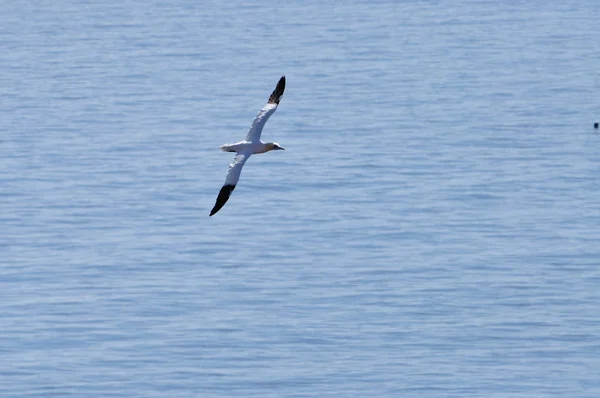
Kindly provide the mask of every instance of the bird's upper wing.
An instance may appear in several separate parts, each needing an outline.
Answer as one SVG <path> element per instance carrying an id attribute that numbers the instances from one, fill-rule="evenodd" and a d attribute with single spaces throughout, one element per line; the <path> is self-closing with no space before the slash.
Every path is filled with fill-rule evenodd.
<path id="1" fill-rule="evenodd" d="M 219 193 L 214 206 L 210 213 L 211 216 L 218 212 L 225 204 L 228 200 L 236 185 L 239 180 L 242 168 L 252 153 L 248 152 L 246 153 L 237 153 L 232 163 L 230 164 L 226 175 L 225 182 Z"/>
<path id="2" fill-rule="evenodd" d="M 259 141 L 264 126 L 269 118 L 276 110 L 285 89 L 285 82 L 286 84 L 285 76 L 282 76 L 279 81 L 275 89 L 269 98 L 268 102 L 260 111 L 254 120 L 252 125 L 246 137 L 246 141 L 257 142 Z"/>

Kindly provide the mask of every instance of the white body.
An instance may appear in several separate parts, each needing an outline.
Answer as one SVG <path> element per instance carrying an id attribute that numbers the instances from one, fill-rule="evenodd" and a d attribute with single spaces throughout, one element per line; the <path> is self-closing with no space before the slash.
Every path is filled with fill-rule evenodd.
<path id="1" fill-rule="evenodd" d="M 259 154 L 264 153 L 272 149 L 271 145 L 268 144 L 261 141 L 255 142 L 246 141 L 242 141 L 232 144 L 225 144 L 219 147 L 223 152 L 240 152 L 254 154 Z"/>
<path id="2" fill-rule="evenodd" d="M 267 103 L 259 112 L 255 118 L 248 132 L 245 140 L 232 144 L 225 144 L 219 147 L 221 150 L 227 152 L 237 152 L 234 161 L 230 164 L 226 176 L 225 185 L 236 185 L 239 180 L 242 168 L 249 157 L 253 154 L 261 154 L 276 149 L 283 149 L 276 143 L 263 143 L 260 139 L 263 128 L 267 121 L 277 108 L 277 104 L 271 103 Z"/>

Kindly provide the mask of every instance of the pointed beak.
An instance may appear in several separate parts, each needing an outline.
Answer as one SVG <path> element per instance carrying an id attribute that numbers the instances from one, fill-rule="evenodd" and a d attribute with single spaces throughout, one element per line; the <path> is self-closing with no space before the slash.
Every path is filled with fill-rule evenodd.
<path id="1" fill-rule="evenodd" d="M 277 149 L 284 150 L 285 150 L 285 148 L 281 147 L 280 147 Z"/>

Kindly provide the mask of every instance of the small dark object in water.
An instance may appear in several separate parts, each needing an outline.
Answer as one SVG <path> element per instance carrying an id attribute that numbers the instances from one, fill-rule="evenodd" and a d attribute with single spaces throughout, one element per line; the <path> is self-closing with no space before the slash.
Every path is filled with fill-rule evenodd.
<path id="1" fill-rule="evenodd" d="M 599 123 L 597 122 L 595 123 L 594 124 L 594 128 L 597 129 L 599 128 Z"/>

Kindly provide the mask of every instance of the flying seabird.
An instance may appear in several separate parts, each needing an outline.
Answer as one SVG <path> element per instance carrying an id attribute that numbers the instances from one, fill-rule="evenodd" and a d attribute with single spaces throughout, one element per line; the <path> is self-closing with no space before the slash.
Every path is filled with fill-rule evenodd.
<path id="1" fill-rule="evenodd" d="M 265 143 L 260 140 L 262 129 L 269 118 L 275 111 L 284 92 L 286 80 L 282 75 L 276 87 L 270 96 L 266 105 L 260 111 L 254 120 L 245 140 L 234 144 L 225 144 L 219 147 L 223 152 L 236 152 L 233 162 L 229 165 L 224 184 L 219 193 L 214 206 L 210 213 L 210 217 L 214 215 L 225 205 L 239 180 L 242 168 L 251 155 L 263 153 L 273 150 L 285 150 L 279 144 L 272 142 Z"/>

